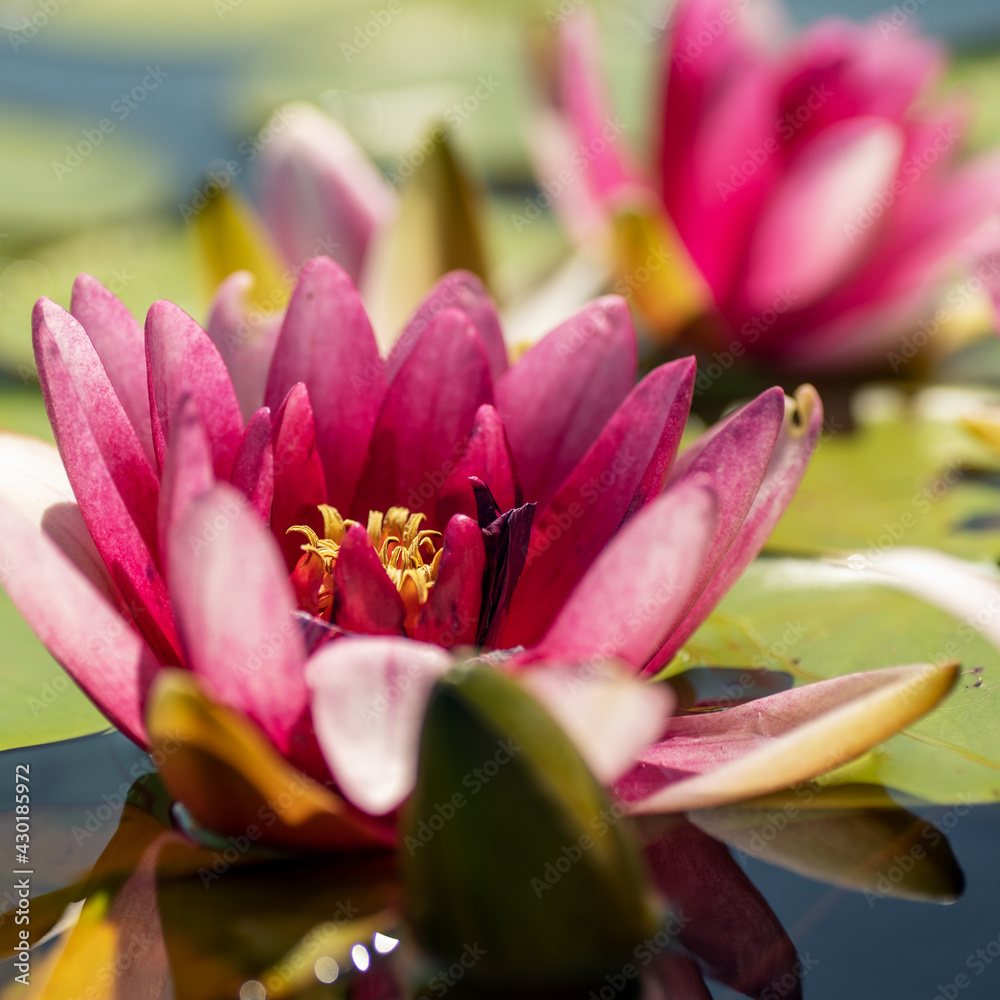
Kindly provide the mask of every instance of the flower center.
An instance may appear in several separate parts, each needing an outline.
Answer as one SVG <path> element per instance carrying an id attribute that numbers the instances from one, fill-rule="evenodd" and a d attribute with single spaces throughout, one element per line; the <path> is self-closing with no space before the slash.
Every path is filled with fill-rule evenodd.
<path id="1" fill-rule="evenodd" d="M 436 580 L 442 555 L 442 537 L 440 532 L 422 528 L 427 517 L 422 513 L 412 513 L 405 507 L 391 507 L 385 512 L 369 511 L 367 534 L 388 576 L 402 597 L 406 612 L 405 629 L 410 631 Z M 307 540 L 301 547 L 304 553 L 293 571 L 293 581 L 306 611 L 328 618 L 334 595 L 333 572 L 340 548 L 348 529 L 360 522 L 343 518 L 337 509 L 328 505 L 318 505 L 323 521 L 323 538 L 307 525 L 294 525 L 287 530 L 303 534 Z"/>

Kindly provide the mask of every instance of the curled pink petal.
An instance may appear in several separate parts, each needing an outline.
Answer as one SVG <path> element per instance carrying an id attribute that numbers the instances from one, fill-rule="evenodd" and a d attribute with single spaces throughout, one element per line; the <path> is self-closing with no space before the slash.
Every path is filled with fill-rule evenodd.
<path id="1" fill-rule="evenodd" d="M 263 407 L 253 415 L 248 423 L 234 461 L 231 483 L 244 494 L 253 509 L 265 524 L 269 522 L 274 489 L 274 460 L 270 411 L 267 407 Z"/>
<path id="2" fill-rule="evenodd" d="M 334 586 L 333 621 L 346 631 L 374 635 L 402 635 L 406 611 L 403 601 L 388 575 L 364 528 L 354 524 L 346 533 L 334 566 L 333 581 Z"/>

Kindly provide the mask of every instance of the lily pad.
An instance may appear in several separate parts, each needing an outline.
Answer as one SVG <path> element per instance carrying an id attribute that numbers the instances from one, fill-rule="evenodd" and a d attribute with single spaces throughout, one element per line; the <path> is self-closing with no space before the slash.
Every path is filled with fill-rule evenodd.
<path id="1" fill-rule="evenodd" d="M 881 785 L 921 800 L 959 805 L 1000 800 L 1000 655 L 974 628 L 912 597 L 860 581 L 854 572 L 819 562 L 793 559 L 760 559 L 745 574 L 666 671 L 673 676 L 693 666 L 716 665 L 745 668 L 750 698 L 757 670 L 784 671 L 802 683 L 903 663 L 961 661 L 961 672 L 954 691 L 939 707 L 870 753 L 826 776 L 826 783 L 854 782 Z"/>

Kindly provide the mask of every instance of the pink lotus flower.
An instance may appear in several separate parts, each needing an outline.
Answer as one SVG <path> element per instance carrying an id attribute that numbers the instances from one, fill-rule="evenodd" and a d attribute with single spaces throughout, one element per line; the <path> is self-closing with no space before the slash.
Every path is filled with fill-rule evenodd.
<path id="1" fill-rule="evenodd" d="M 777 47 L 782 25 L 754 19 L 771 10 L 713 0 L 679 0 L 666 38 L 651 170 L 645 177 L 628 163 L 619 134 L 607 140 L 605 123 L 612 120 L 597 68 L 597 33 L 585 10 L 561 25 L 559 82 L 554 90 L 555 120 L 562 122 L 562 155 L 551 141 L 539 157 L 543 177 L 553 178 L 573 151 L 585 168 L 571 198 L 552 202 L 591 227 L 625 207 L 662 213 L 707 284 L 715 310 L 703 330 L 713 348 L 739 355 L 746 352 L 791 369 L 828 370 L 878 363 L 927 310 L 951 269 L 966 262 L 964 241 L 998 205 L 1000 162 L 995 155 L 955 166 L 964 123 L 956 107 L 924 103 L 924 94 L 939 75 L 944 59 L 936 45 L 884 20 L 864 25 L 826 19 Z M 672 295 L 673 266 L 654 266 L 644 289 L 623 261 L 622 288 L 634 289 L 639 308 Z"/>
<path id="2" fill-rule="evenodd" d="M 622 791 L 637 811 L 709 803 L 780 787 L 831 766 L 831 739 L 850 758 L 934 703 L 952 682 L 953 665 L 918 674 L 923 696 L 906 695 L 915 667 L 850 677 L 791 691 L 721 715 L 667 722 L 672 700 L 662 686 L 625 683 L 608 665 L 647 675 L 668 662 L 764 543 L 799 482 L 821 429 L 820 401 L 808 385 L 793 402 L 773 388 L 729 416 L 675 458 L 692 393 L 695 367 L 689 358 L 659 367 L 635 385 L 636 343 L 626 305 L 614 296 L 591 303 L 509 366 L 493 304 L 468 274 L 447 275 L 423 303 L 386 360 L 380 357 L 355 287 L 335 262 L 319 257 L 305 266 L 291 300 L 250 420 L 244 421 L 230 374 L 210 337 L 174 304 L 153 304 L 143 330 L 113 295 L 86 275 L 75 284 L 70 314 L 44 298 L 34 308 L 34 346 L 43 393 L 58 449 L 7 435 L 0 498 L 0 552 L 6 590 L 51 652 L 112 722 L 140 745 L 149 746 L 150 698 L 188 704 L 198 691 L 225 708 L 212 747 L 238 770 L 307 775 L 336 787 L 306 798 L 324 818 L 315 829 L 300 817 L 284 829 L 288 841 L 345 845 L 392 840 L 392 816 L 414 783 L 417 735 L 430 686 L 454 663 L 451 648 L 480 647 L 522 678 L 578 740 L 595 773 L 609 782 L 641 761 Z M 241 795 L 221 798 L 203 764 L 165 771 L 170 787 L 202 822 L 224 830 L 240 817 Z M 866 725 L 835 711 L 856 697 Z M 771 739 L 762 740 L 758 719 L 773 711 Z"/>

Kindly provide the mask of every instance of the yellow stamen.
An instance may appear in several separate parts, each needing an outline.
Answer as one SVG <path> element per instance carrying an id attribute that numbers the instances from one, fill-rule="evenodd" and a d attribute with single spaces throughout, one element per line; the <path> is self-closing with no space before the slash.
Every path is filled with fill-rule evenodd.
<path id="1" fill-rule="evenodd" d="M 420 608 L 426 601 L 437 578 L 442 554 L 441 533 L 422 527 L 427 517 L 422 513 L 412 513 L 405 507 L 390 507 L 386 512 L 370 511 L 367 526 L 367 533 L 389 578 L 402 596 L 407 613 L 405 626 L 408 632 L 415 622 Z M 332 574 L 339 550 L 348 529 L 359 522 L 343 518 L 336 508 L 321 504 L 318 509 L 323 517 L 324 537 L 320 538 L 315 530 L 305 525 L 294 525 L 287 532 L 299 532 L 307 538 L 301 547 L 304 552 L 317 554 L 323 559 L 325 574 Z"/>

